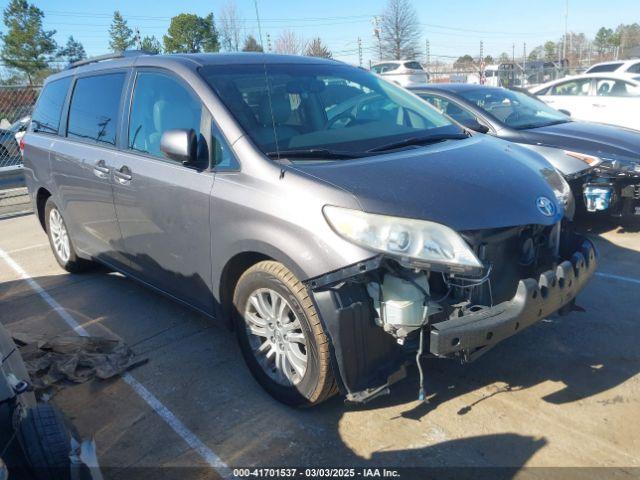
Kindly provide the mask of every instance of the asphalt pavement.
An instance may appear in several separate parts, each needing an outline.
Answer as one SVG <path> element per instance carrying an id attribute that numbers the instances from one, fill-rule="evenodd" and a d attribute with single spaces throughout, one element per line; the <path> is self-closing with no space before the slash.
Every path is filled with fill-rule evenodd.
<path id="1" fill-rule="evenodd" d="M 0 321 L 12 331 L 52 336 L 63 332 L 120 337 L 149 362 L 121 378 L 63 387 L 51 399 L 70 417 L 83 437 L 95 437 L 102 466 L 135 468 L 140 477 L 169 478 L 169 471 L 180 472 L 179 478 L 229 477 L 234 467 L 265 466 L 354 466 L 503 467 L 513 475 L 529 474 L 536 478 L 548 478 L 551 471 L 527 467 L 619 467 L 620 479 L 640 476 L 640 314 L 640 234 L 637 228 L 621 228 L 606 222 L 591 230 L 601 253 L 599 273 L 577 299 L 585 311 L 547 319 L 506 341 L 471 365 L 436 359 L 425 361 L 428 403 L 417 401 L 417 372 L 392 388 L 392 394 L 360 407 L 346 406 L 339 396 L 313 409 L 295 410 L 273 401 L 253 380 L 243 362 L 233 334 L 224 327 L 116 273 L 101 268 L 78 276 L 66 273 L 56 264 L 43 231 L 33 215 L 8 215 L 0 220 Z M 122 470 L 110 470 L 109 478 L 129 478 Z M 156 467 L 207 467 L 199 469 L 152 470 Z M 604 478 L 597 469 L 594 478 Z"/>

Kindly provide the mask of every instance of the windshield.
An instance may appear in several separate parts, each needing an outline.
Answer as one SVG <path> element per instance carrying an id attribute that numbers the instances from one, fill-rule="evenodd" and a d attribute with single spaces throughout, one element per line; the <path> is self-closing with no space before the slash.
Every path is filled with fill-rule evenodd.
<path id="1" fill-rule="evenodd" d="M 526 94 L 506 89 L 478 89 L 459 92 L 462 97 L 476 105 L 501 123 L 511 128 L 520 129 L 536 128 L 570 121 L 570 117 L 548 106 L 541 101 Z"/>
<path id="2" fill-rule="evenodd" d="M 26 117 L 20 119 L 16 121 L 11 125 L 9 129 L 10 131 L 15 133 L 26 129 L 29 119 L 30 118 Z"/>
<path id="3" fill-rule="evenodd" d="M 304 150 L 339 152 L 345 159 L 350 154 L 357 156 L 380 147 L 413 138 L 436 137 L 451 137 L 462 132 L 460 128 L 427 104 L 403 89 L 385 81 L 361 69 L 339 64 L 268 64 L 231 65 L 203 67 L 201 73 L 255 144 L 266 154 L 277 152 L 300 152 Z"/>

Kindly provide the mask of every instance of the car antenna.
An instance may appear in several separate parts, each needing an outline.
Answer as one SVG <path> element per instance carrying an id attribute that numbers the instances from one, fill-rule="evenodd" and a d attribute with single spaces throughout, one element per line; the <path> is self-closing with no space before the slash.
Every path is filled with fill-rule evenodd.
<path id="1" fill-rule="evenodd" d="M 280 152 L 277 135 L 277 131 L 275 125 L 275 118 L 273 112 L 273 106 L 271 93 L 271 89 L 267 72 L 266 61 L 263 62 L 265 79 L 265 83 L 267 91 L 269 106 L 272 122 L 274 137 L 277 160 L 280 161 Z M 262 49 L 263 54 L 266 54 L 264 50 L 264 43 L 262 33 L 260 17 L 259 15 L 258 0 L 254 0 L 254 3 L 258 28 L 258 32 Z M 280 179 L 284 177 L 284 168 L 281 167 Z"/>

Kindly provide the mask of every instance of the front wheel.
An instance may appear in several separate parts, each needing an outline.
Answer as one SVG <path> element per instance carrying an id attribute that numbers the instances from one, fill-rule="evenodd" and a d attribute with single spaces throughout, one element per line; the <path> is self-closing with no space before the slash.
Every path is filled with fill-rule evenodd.
<path id="1" fill-rule="evenodd" d="M 329 341 L 322 327 L 321 322 L 305 287 L 286 267 L 275 261 L 263 261 L 248 269 L 240 278 L 234 291 L 234 312 L 236 332 L 245 361 L 256 380 L 276 399 L 286 404 L 298 406 L 308 406 L 320 403 L 334 394 L 337 390 L 330 364 Z"/>
<path id="2" fill-rule="evenodd" d="M 50 197 L 45 204 L 45 218 L 46 230 L 53 253 L 56 260 L 60 266 L 69 272 L 77 273 L 91 267 L 93 262 L 78 257 L 74 248 L 65 222 L 59 209 Z"/>

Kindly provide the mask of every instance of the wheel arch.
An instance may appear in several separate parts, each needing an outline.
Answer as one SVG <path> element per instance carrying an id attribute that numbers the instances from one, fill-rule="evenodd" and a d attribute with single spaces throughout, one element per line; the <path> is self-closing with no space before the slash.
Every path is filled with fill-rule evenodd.
<path id="1" fill-rule="evenodd" d="M 238 280 L 243 273 L 254 265 L 262 261 L 276 261 L 283 264 L 287 268 L 301 281 L 305 280 L 306 276 L 303 270 L 286 254 L 280 250 L 270 245 L 261 243 L 255 243 L 249 248 L 242 248 L 229 258 L 217 277 L 213 277 L 215 282 L 217 279 L 217 285 L 214 285 L 214 289 L 218 294 L 218 312 L 225 323 L 230 327 L 232 326 L 231 316 L 232 310 L 233 296 Z"/>
<path id="2" fill-rule="evenodd" d="M 44 217 L 45 207 L 47 201 L 52 195 L 46 188 L 40 187 L 36 194 L 36 213 L 42 228 L 46 231 L 46 222 Z"/>

